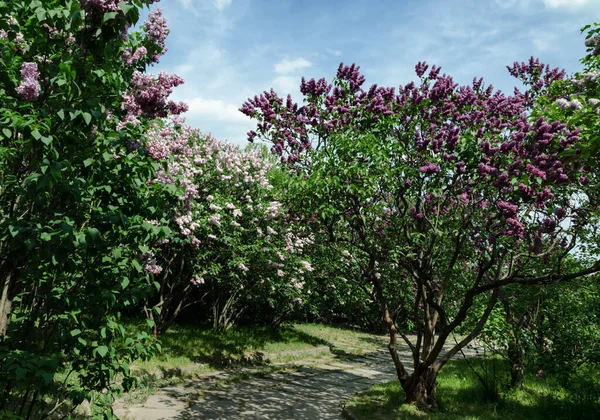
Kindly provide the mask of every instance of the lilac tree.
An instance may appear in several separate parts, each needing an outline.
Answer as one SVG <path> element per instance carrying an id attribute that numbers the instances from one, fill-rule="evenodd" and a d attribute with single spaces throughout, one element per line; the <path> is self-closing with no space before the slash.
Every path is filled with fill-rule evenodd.
<path id="1" fill-rule="evenodd" d="M 69 410 L 87 398 L 102 402 L 108 415 L 114 393 L 131 387 L 135 381 L 129 370 L 130 361 L 150 355 L 155 347 L 147 331 L 129 331 L 120 319 L 120 311 L 138 307 L 153 292 L 151 276 L 143 270 L 144 258 L 140 249 L 164 237 L 167 231 L 147 223 L 163 205 L 160 185 L 150 184 L 158 165 L 147 155 L 143 134 L 151 120 L 182 112 L 186 107 L 167 99 L 173 88 L 183 80 L 173 75 L 149 75 L 144 72 L 165 52 L 164 43 L 168 30 L 159 10 L 150 13 L 148 20 L 136 32 L 129 29 L 139 20 L 140 11 L 157 0 L 92 0 L 70 1 L 48 0 L 0 1 L 0 411 L 0 417 L 7 412 L 25 418 L 69 415 Z M 141 147 L 134 150 L 129 144 L 139 142 Z"/>
<path id="2" fill-rule="evenodd" d="M 169 212 L 163 213 L 163 219 L 150 221 L 153 225 L 169 227 L 172 233 L 171 237 L 143 250 L 147 253 L 146 270 L 154 274 L 159 291 L 158 304 L 161 313 L 156 318 L 156 333 L 163 333 L 185 307 L 201 302 L 210 303 L 214 328 L 229 328 L 243 311 L 261 304 L 272 307 L 279 316 L 278 321 L 303 302 L 304 273 L 312 271 L 311 264 L 302 257 L 304 247 L 310 244 L 310 238 L 299 230 L 294 230 L 285 216 L 280 199 L 281 190 L 273 187 L 272 162 L 262 157 L 260 151 L 243 151 L 233 145 L 219 141 L 184 124 L 178 117 L 167 123 L 156 123 L 146 134 L 147 151 L 150 157 L 164 166 L 156 174 L 153 183 L 172 187 L 174 195 Z"/>
<path id="3" fill-rule="evenodd" d="M 240 110 L 258 121 L 257 129 L 248 133 L 250 142 L 258 138 L 271 142 L 271 149 L 294 177 L 287 191 L 297 204 L 296 211 L 333 244 L 342 244 L 360 271 L 363 289 L 378 303 L 381 317 L 389 332 L 389 351 L 408 402 L 415 402 L 427 408 L 436 407 L 436 378 L 439 370 L 480 332 L 496 303 L 501 288 L 510 284 L 539 284 L 577 278 L 600 270 L 600 263 L 595 262 L 581 272 L 565 271 L 562 261 L 575 247 L 582 221 L 576 193 L 585 187 L 590 168 L 564 158 L 562 152 L 579 146 L 579 130 L 542 116 L 533 118 L 531 112 L 540 97 L 553 94 L 548 90 L 554 81 L 564 78 L 564 72 L 547 67 L 533 58 L 526 63 L 516 63 L 508 70 L 527 85 L 527 89 L 507 96 L 477 78 L 468 86 L 460 86 L 438 68 L 419 63 L 415 69 L 420 81 L 394 89 L 375 85 L 363 90 L 364 79 L 357 66 L 340 66 L 332 86 L 324 80 L 302 80 L 300 88 L 305 97 L 303 106 L 281 98 L 272 90 L 248 100 Z M 469 316 L 478 319 L 471 331 L 447 352 L 442 347 Z M 418 337 L 415 343 L 399 331 L 394 320 L 398 315 L 411 319 Z M 412 373 L 401 359 L 396 348 L 399 334 L 412 351 Z M 391 290 L 411 297 L 397 308 L 390 307 Z M 543 268 L 529 262 L 544 260 Z M 472 314 L 474 306 L 483 308 L 480 313 Z"/>

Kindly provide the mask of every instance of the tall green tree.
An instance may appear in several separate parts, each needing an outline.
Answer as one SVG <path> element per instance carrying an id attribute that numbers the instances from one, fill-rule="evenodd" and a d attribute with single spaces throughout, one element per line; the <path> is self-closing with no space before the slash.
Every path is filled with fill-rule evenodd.
<path id="1" fill-rule="evenodd" d="M 143 269 L 148 260 L 143 251 L 168 232 L 147 222 L 160 216 L 161 186 L 147 183 L 159 167 L 148 155 L 142 134 L 149 121 L 184 111 L 185 105 L 167 101 L 173 87 L 183 82 L 178 76 L 165 74 L 154 76 L 143 71 L 165 51 L 166 23 L 159 11 L 151 12 L 141 31 L 130 33 L 129 28 L 138 21 L 140 10 L 155 0 L 102 1 L 18 0 L 0 3 L 0 199 L 0 408 L 27 418 L 44 415 L 91 397 L 91 391 L 103 391 L 109 401 L 118 378 L 125 389 L 132 384 L 128 362 L 148 355 L 153 346 L 147 333 L 131 334 L 120 322 L 120 309 L 136 307 L 155 287 L 152 276 Z"/>

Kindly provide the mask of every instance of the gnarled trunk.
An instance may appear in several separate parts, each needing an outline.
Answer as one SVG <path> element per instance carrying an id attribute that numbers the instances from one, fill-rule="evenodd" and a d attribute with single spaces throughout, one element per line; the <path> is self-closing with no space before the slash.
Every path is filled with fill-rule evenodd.
<path id="1" fill-rule="evenodd" d="M 434 410 L 438 408 L 436 395 L 437 387 L 437 371 L 432 367 L 422 367 L 424 368 L 419 368 L 411 375 L 409 379 L 403 382 L 401 380 L 401 384 L 406 394 L 406 402 L 410 404 L 414 403 L 420 408 L 426 410 Z"/>

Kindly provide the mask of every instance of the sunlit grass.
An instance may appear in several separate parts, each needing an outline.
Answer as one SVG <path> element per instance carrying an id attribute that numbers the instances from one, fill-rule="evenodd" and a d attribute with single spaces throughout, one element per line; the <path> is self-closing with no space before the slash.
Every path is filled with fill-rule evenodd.
<path id="1" fill-rule="evenodd" d="M 297 324 L 283 326 L 275 330 L 262 326 L 235 326 L 225 331 L 214 331 L 207 327 L 192 325 L 175 325 L 160 337 L 162 344 L 162 352 L 157 354 L 147 361 L 137 362 L 133 367 L 134 371 L 145 373 L 165 373 L 175 369 L 189 373 L 200 373 L 214 371 L 232 366 L 292 362 L 309 358 L 321 358 L 334 355 L 357 356 L 384 348 L 385 343 L 384 338 L 360 332 L 316 324 Z"/>
<path id="2" fill-rule="evenodd" d="M 359 420 L 366 419 L 371 420 L 375 418 L 383 420 L 418 418 L 437 419 L 516 419 L 538 420 L 571 419 L 599 419 L 600 400 L 595 406 L 592 402 L 582 403 L 578 396 L 560 387 L 553 377 L 538 377 L 532 374 L 527 374 L 524 389 L 514 390 L 506 389 L 508 374 L 505 364 L 500 360 L 488 360 L 484 362 L 476 361 L 471 362 L 487 380 L 489 390 L 486 390 L 464 361 L 458 360 L 451 362 L 442 369 L 438 378 L 437 396 L 440 407 L 437 412 L 430 413 L 419 410 L 416 406 L 404 403 L 405 395 L 398 381 L 394 381 L 374 386 L 348 402 L 346 408 Z M 493 393 L 494 382 L 498 389 L 498 394 Z M 487 377 L 483 373 L 482 365 L 486 367 Z"/>

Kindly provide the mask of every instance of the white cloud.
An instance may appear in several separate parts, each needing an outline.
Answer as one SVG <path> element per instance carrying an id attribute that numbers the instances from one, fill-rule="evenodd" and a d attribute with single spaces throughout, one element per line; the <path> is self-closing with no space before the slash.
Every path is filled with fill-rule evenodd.
<path id="1" fill-rule="evenodd" d="M 195 97 L 190 99 L 184 100 L 189 106 L 189 110 L 186 115 L 191 118 L 209 118 L 213 120 L 232 122 L 248 122 L 249 119 L 239 111 L 239 106 L 227 102 L 223 100 L 216 99 L 206 99 L 199 97 Z"/>
<path id="2" fill-rule="evenodd" d="M 552 50 L 555 46 L 558 39 L 558 34 L 546 31 L 530 30 L 529 34 L 531 42 L 536 52 L 540 53 Z"/>
<path id="3" fill-rule="evenodd" d="M 233 0 L 213 0 L 213 3 L 216 8 L 220 11 L 224 10 L 227 7 L 231 5 L 232 1 Z M 186 1 L 191 1 L 189 0 L 183 0 Z"/>
<path id="4" fill-rule="evenodd" d="M 329 54 L 337 57 L 342 55 L 342 51 L 334 49 L 327 48 L 326 51 Z"/>
<path id="5" fill-rule="evenodd" d="M 304 68 L 310 67 L 313 65 L 309 61 L 303 58 L 298 58 L 292 60 L 288 59 L 284 59 L 276 64 L 274 67 L 276 72 L 280 74 L 288 74 Z"/>
<path id="6" fill-rule="evenodd" d="M 595 0 L 543 0 L 546 6 L 552 8 L 559 8 L 564 7 L 573 9 L 581 7 L 592 3 Z"/>
<path id="7" fill-rule="evenodd" d="M 277 91 L 280 96 L 283 96 L 289 94 L 293 96 L 299 92 L 300 82 L 301 78 L 296 76 L 277 76 L 273 81 L 273 88 Z"/>

